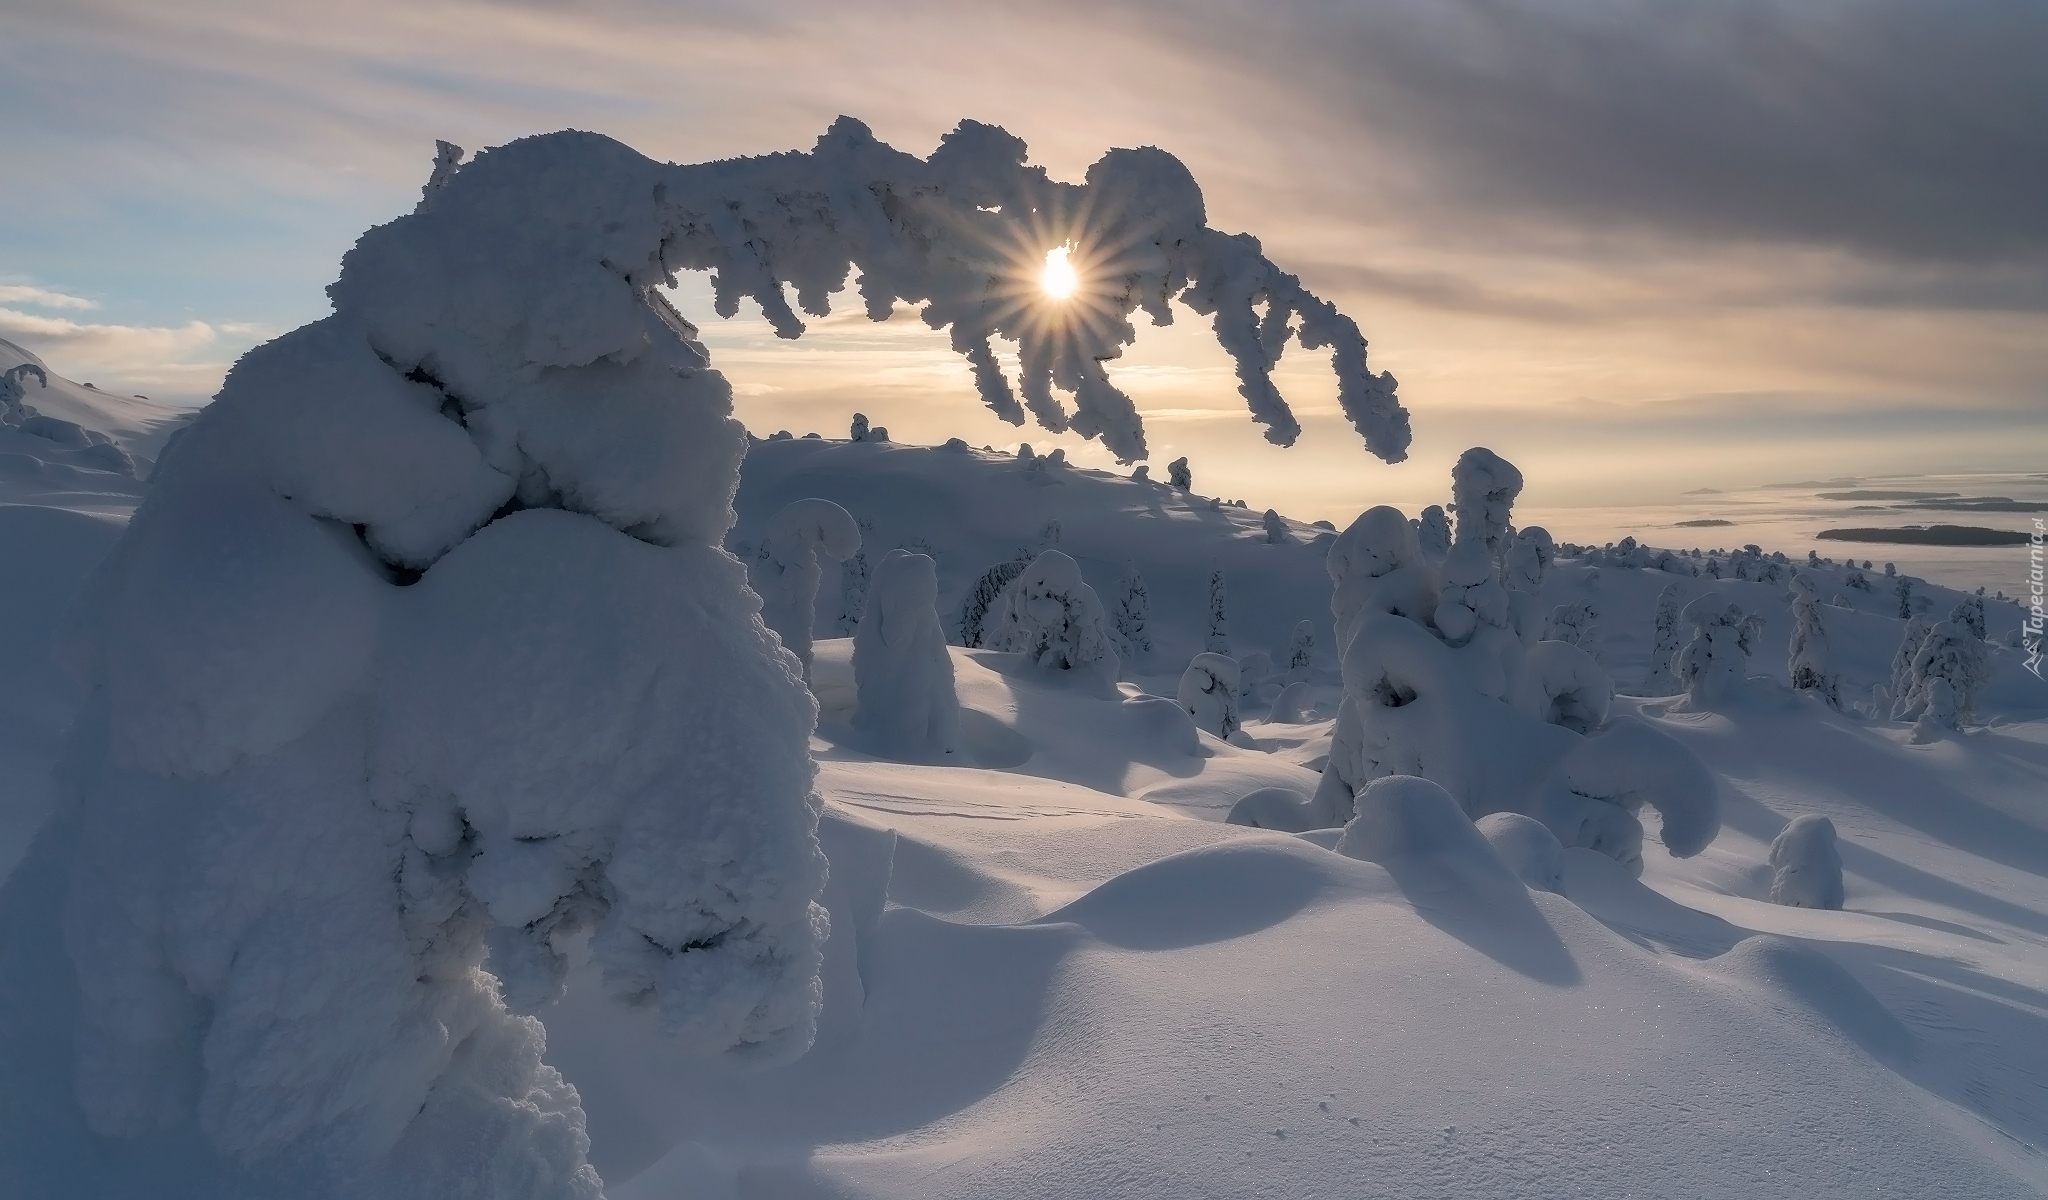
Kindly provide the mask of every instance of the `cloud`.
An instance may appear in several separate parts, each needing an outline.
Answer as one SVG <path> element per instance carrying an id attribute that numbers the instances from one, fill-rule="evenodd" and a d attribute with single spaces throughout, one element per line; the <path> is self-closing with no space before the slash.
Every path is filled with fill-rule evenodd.
<path id="1" fill-rule="evenodd" d="M 90 310 L 100 307 L 96 301 L 31 285 L 15 284 L 0 284 L 0 304 L 23 304 L 48 309 Z"/>

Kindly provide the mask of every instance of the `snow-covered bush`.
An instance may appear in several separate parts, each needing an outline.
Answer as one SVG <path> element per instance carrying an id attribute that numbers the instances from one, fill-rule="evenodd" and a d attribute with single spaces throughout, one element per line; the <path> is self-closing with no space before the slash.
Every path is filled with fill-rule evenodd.
<path id="1" fill-rule="evenodd" d="M 1181 678 L 1177 691 L 1177 701 L 1193 720 L 1197 727 L 1220 738 L 1227 738 L 1240 728 L 1238 699 L 1239 671 L 1237 661 L 1222 653 L 1205 652 L 1195 656 Z"/>
<path id="2" fill-rule="evenodd" d="M 1400 460 L 1409 437 L 1391 378 L 1370 373 L 1357 326 L 1265 259 L 1252 238 L 1207 229 L 1199 190 L 1178 161 L 1156 149 L 1111 151 L 1077 185 L 1053 182 L 1003 130 L 964 122 L 926 160 L 897 152 L 843 118 L 810 151 L 686 166 L 655 163 L 604 137 L 574 131 L 509 143 L 466 164 L 446 147 L 416 212 L 369 231 L 345 257 L 329 317 L 251 351 L 185 433 L 80 608 L 77 660 L 96 698 L 81 720 L 64 936 L 77 977 L 76 1097 L 96 1131 L 129 1136 L 188 1125 L 307 1196 L 595 1196 L 576 1095 L 541 1058 L 542 1029 L 521 1016 L 560 987 L 563 946 L 584 938 L 613 995 L 650 1009 L 691 1048 L 782 1059 L 810 1043 L 819 999 L 822 862 L 808 743 L 816 706 L 767 628 L 740 565 L 721 550 L 747 439 L 693 326 L 661 297 L 677 270 L 708 270 L 719 314 L 751 298 L 781 336 L 804 330 L 789 301 L 820 317 L 852 272 L 872 318 L 912 299 L 972 365 L 978 392 L 999 416 L 1100 438 L 1121 462 L 1145 456 L 1142 422 L 1107 374 L 1141 306 L 1163 323 L 1174 295 L 1211 319 L 1269 440 L 1292 443 L 1299 428 L 1269 380 L 1281 334 L 1332 352 L 1341 406 L 1377 455 Z M 1029 305 L 989 305 L 1065 238 L 1127 247 L 1129 273 L 1098 295 L 1102 320 L 1042 322 Z M 993 338 L 1017 341 L 1023 405 L 994 358 Z M 771 530 L 771 566 L 816 569 Z"/>
<path id="3" fill-rule="evenodd" d="M 1828 638 L 1816 581 L 1807 571 L 1795 573 L 1792 582 L 1792 614 L 1794 625 L 1789 641 L 1788 677 L 1794 691 L 1811 691 L 1831 707 L 1840 708 L 1839 681 L 1829 657 Z"/>
<path id="4" fill-rule="evenodd" d="M 1844 586 L 1868 592 L 1873 590 L 1868 579 L 1861 570 L 1851 567 L 1844 571 Z"/>
<path id="5" fill-rule="evenodd" d="M 1273 509 L 1267 509 L 1264 514 L 1262 520 L 1268 544 L 1291 544 L 1296 540 L 1286 521 Z"/>
<path id="6" fill-rule="evenodd" d="M 1074 680 L 1102 695 L 1115 696 L 1120 664 L 1106 626 L 1105 614 L 1094 590 L 1084 582 L 1077 562 L 1058 550 L 1049 550 L 1034 558 L 1003 592 L 993 644 L 1003 650 L 1022 654 L 1028 662 L 1057 678 Z"/>
<path id="7" fill-rule="evenodd" d="M 850 426 L 850 440 L 857 443 L 869 440 L 871 435 L 871 429 L 869 419 L 865 414 L 857 412 L 853 414 Z"/>
<path id="8" fill-rule="evenodd" d="M 962 602 L 962 611 L 958 621 L 959 645 L 969 648 L 979 648 L 993 643 L 989 617 L 1008 587 L 1029 564 L 1032 557 L 1028 552 L 1021 552 L 1013 558 L 993 565 L 983 572 Z"/>
<path id="9" fill-rule="evenodd" d="M 1838 910 L 1845 904 L 1843 870 L 1835 827 L 1828 817 L 1809 813 L 1793 819 L 1774 839 L 1768 855 L 1773 874 L 1769 898 L 1773 903 L 1795 907 Z"/>
<path id="10" fill-rule="evenodd" d="M 1296 681 L 1306 680 L 1312 670 L 1316 651 L 1316 640 L 1313 622 L 1305 620 L 1297 623 L 1292 633 L 1287 654 L 1286 672 L 1289 679 Z"/>
<path id="11" fill-rule="evenodd" d="M 1503 564 L 1505 581 L 1510 588 L 1535 595 L 1540 592 L 1548 570 L 1556 556 L 1555 543 L 1546 530 L 1538 525 L 1518 530 L 1504 557 Z"/>
<path id="12" fill-rule="evenodd" d="M 1652 696 L 1668 695 L 1680 690 L 1674 676 L 1674 660 L 1680 648 L 1680 618 L 1682 585 L 1672 582 L 1659 593 L 1656 604 L 1653 636 L 1648 671 L 1644 686 L 1644 694 Z"/>
<path id="13" fill-rule="evenodd" d="M 1143 578 L 1135 562 L 1128 561 L 1119 583 L 1117 599 L 1110 612 L 1111 630 L 1120 645 L 1120 653 L 1132 657 L 1149 654 L 1153 648 L 1149 627 L 1150 620 L 1149 597 Z"/>
<path id="14" fill-rule="evenodd" d="M 1763 627 L 1763 617 L 1747 614 L 1719 592 L 1709 592 L 1688 603 L 1681 612 L 1681 623 L 1691 630 L 1691 637 L 1675 658 L 1672 667 L 1692 706 L 1703 710 L 1737 701 L 1741 695 L 1750 656 Z"/>
<path id="15" fill-rule="evenodd" d="M 1431 505 L 1424 509 L 1416 528 L 1420 552 L 1426 561 L 1432 564 L 1440 564 L 1452 545 L 1452 533 L 1449 517 L 1443 506 Z"/>
<path id="16" fill-rule="evenodd" d="M 1888 707 L 1895 708 L 1903 703 L 1914 682 L 1912 667 L 1914 658 L 1932 626 L 1932 621 L 1917 615 L 1908 620 L 1891 662 L 1884 696 Z"/>
<path id="17" fill-rule="evenodd" d="M 859 701 L 854 724 L 870 751 L 888 758 L 941 763 L 953 761 L 958 745 L 959 706 L 955 690 L 954 669 L 936 609 L 938 590 L 936 563 L 926 555 L 893 549 L 877 564 L 853 645 L 853 665 Z"/>
<path id="18" fill-rule="evenodd" d="M 1206 650 L 1211 653 L 1226 655 L 1231 653 L 1225 574 L 1219 569 L 1211 572 L 1208 582 Z"/>
<path id="19" fill-rule="evenodd" d="M 1187 457 L 1183 456 L 1168 464 L 1169 478 L 1169 486 L 1185 491 L 1192 488 L 1192 479 Z"/>
<path id="20" fill-rule="evenodd" d="M 1965 627 L 1953 621 L 1941 621 L 1928 628 L 1906 667 L 1904 685 L 1892 715 L 1894 720 L 1916 720 L 1915 740 L 1933 740 L 1942 730 L 1957 731 L 1974 710 L 1979 695 L 1989 676 L 1989 660 L 1984 644 Z"/>
<path id="21" fill-rule="evenodd" d="M 861 532 L 855 519 L 841 506 L 817 497 L 790 502 L 769 521 L 762 544 L 765 555 L 753 573 L 752 584 L 762 599 L 762 618 L 799 660 L 803 678 L 809 680 L 816 598 L 822 576 L 819 554 L 840 562 L 852 556 L 862 545 Z"/>
<path id="22" fill-rule="evenodd" d="M 1140 464 L 1134 467 L 1130 477 L 1133 482 L 1140 483 L 1150 483 L 1149 464 Z"/>

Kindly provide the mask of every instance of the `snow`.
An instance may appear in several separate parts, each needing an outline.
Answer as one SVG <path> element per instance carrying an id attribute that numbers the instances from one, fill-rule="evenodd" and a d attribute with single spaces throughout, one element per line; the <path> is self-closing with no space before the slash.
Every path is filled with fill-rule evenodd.
<path id="1" fill-rule="evenodd" d="M 1182 280 L 1238 363 L 1242 395 L 1272 437 L 1291 436 L 1268 372 L 1283 337 L 1335 348 L 1346 411 L 1384 452 L 1406 429 L 1354 330 L 1241 239 L 1208 231 L 1192 180 L 1162 151 L 1115 152 L 1076 187 L 1050 182 L 999 129 L 965 124 L 927 161 L 897 154 L 844 121 L 811 154 L 664 168 L 592 134 L 533 139 L 473 160 L 444 143 L 417 213 L 366 235 L 335 289 L 336 315 L 252 352 L 197 419 L 94 396 L 21 354 L 8 389 L 0 554 L 11 570 L 0 687 L 0 1191 L 59 1196 L 1012 1197 L 1340 1195 L 1735 1196 L 2048 1194 L 2047 695 L 2010 645 L 2024 614 L 1915 579 L 1878 596 L 1835 564 L 1745 548 L 1704 579 L 1705 558 L 1634 542 L 1583 549 L 1513 525 L 1521 472 L 1489 449 L 1460 458 L 1447 514 L 1372 507 L 1341 534 L 1188 492 L 1063 461 L 865 438 L 747 440 L 687 324 L 648 289 L 675 267 L 716 268 L 722 306 L 750 296 L 790 332 L 858 265 L 869 308 L 916 296 L 974 366 L 984 400 L 1130 448 L 1143 431 L 1105 374 L 1119 329 L 1070 351 L 1023 336 L 1017 401 L 989 344 L 1009 318 L 981 307 L 961 228 L 1016 231 L 1038 201 L 1107 212 L 1090 234 L 1136 247 L 1112 306 L 1163 308 Z M 865 546 L 866 588 L 821 589 L 819 559 Z M 1599 612 L 1544 641 L 1534 613 Z M 1797 696 L 1809 674 L 1835 681 L 1839 707 Z M 811 638 L 853 612 L 853 637 Z"/>

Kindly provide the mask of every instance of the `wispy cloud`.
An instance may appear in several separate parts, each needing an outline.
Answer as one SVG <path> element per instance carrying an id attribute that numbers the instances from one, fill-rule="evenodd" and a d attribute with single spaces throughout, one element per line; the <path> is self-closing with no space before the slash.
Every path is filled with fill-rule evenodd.
<path id="1" fill-rule="evenodd" d="M 90 310 L 100 307 L 97 301 L 32 285 L 0 283 L 0 304 L 21 304 L 47 309 Z"/>

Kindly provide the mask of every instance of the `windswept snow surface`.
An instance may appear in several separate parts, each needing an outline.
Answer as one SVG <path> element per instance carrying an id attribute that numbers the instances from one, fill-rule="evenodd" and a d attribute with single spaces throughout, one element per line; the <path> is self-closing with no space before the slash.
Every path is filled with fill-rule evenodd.
<path id="1" fill-rule="evenodd" d="M 1334 830 L 1299 837 L 1221 822 L 1237 798 L 1265 789 L 1314 792 L 1338 693 L 1333 657 L 1314 664 L 1310 722 L 1265 722 L 1266 702 L 1247 701 L 1247 747 L 1201 734 L 1169 696 L 1205 636 L 1208 573 L 1229 573 L 1234 641 L 1282 652 L 1304 618 L 1330 646 L 1326 532 L 1295 525 L 1296 544 L 1270 544 L 1255 510 L 1202 510 L 1168 489 L 1058 466 L 1037 483 L 1006 456 L 875 443 L 757 443 L 738 502 L 741 541 L 791 498 L 825 496 L 872 520 L 875 555 L 918 537 L 936 561 L 941 619 L 987 565 L 1039 546 L 1049 520 L 1091 584 L 1111 587 L 1134 562 L 1152 590 L 1156 661 L 1109 696 L 1061 684 L 1013 653 L 950 647 L 963 766 L 878 759 L 861 735 L 852 639 L 815 642 L 821 842 L 830 864 L 818 1042 L 801 1059 L 769 1068 L 694 1056 L 660 1031 L 661 1012 L 611 1002 L 601 960 L 583 940 L 568 944 L 566 991 L 528 1023 L 499 1016 L 479 1026 L 545 1062 L 522 1093 L 536 1139 L 576 1137 L 567 1087 L 586 1113 L 590 1160 L 614 1200 L 1199 1197 L 2044 1197 L 2048 1186 L 2048 692 L 1999 644 L 2018 618 L 1995 603 L 1979 724 L 1925 744 L 1872 707 L 1904 629 L 1892 597 L 1853 590 L 1825 614 L 1845 712 L 1786 689 L 1787 587 L 1561 557 L 1545 573 L 1540 604 L 1595 603 L 1602 615 L 1588 653 L 1618 684 L 1606 725 L 1647 724 L 1687 745 L 1711 771 L 1723 818 L 1719 838 L 1689 860 L 1665 853 L 1652 811 L 1640 880 L 1603 855 L 1545 845 L 1533 821 L 1487 817 L 1475 837 L 1409 836 L 1379 864 L 1331 852 Z M 56 918 L 61 856 L 39 853 L 11 871 L 0 899 L 0 1195 L 218 1199 L 306 1195 L 318 1163 L 243 1168 L 217 1155 L 190 1127 L 120 1139 L 90 1132 L 73 1097 L 71 1041 L 79 998 Z M 52 658 L 71 595 L 119 531 L 107 517 L 49 507 L 0 506 L 0 555 L 16 581 L 0 640 L 2 832 L 16 845 L 77 834 L 45 819 L 54 738 L 85 699 Z M 1765 620 L 1742 695 L 1685 713 L 1674 696 L 1644 697 L 1660 592 L 1675 582 L 1685 603 L 1713 591 Z M 526 667 L 467 658 L 463 614 L 530 620 L 509 596 L 541 596 L 591 565 L 499 595 L 451 576 L 414 650 L 444 688 L 477 687 L 521 711 L 476 716 L 516 741 L 520 721 L 599 719 L 473 674 Z M 1825 816 L 1838 832 L 1846 895 L 1842 911 L 1771 904 L 1771 844 L 1793 817 Z M 459 1097 L 408 1134 L 406 1162 L 457 1162 L 508 1086 L 455 1066 Z M 346 891 L 329 908 L 259 914 L 316 955 L 352 908 Z M 520 1163 L 496 1161 L 484 1173 L 442 1180 L 441 1194 L 514 1195 Z M 571 514 L 529 513 L 502 534 L 546 539 Z M 496 779 L 494 804 L 521 804 L 521 771 Z M 1824 595 L 1843 586 L 1841 568 L 1818 567 Z M 317 838 L 284 865 L 333 855 Z M 1939 617 L 1961 597 L 1926 588 Z"/>

